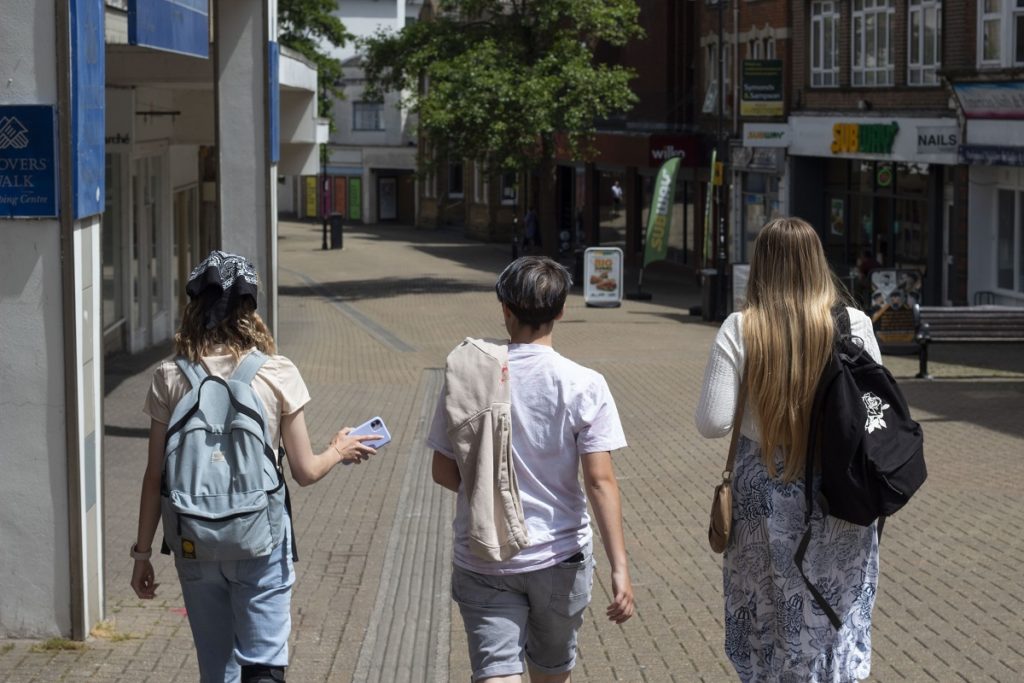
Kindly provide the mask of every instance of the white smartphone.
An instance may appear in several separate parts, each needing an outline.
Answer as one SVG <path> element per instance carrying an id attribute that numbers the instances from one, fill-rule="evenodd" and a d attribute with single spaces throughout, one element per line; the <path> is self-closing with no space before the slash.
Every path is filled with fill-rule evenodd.
<path id="1" fill-rule="evenodd" d="M 392 437 L 382 418 L 377 416 L 356 427 L 350 433 L 350 435 L 376 435 L 380 437 L 376 439 L 363 441 L 363 443 L 376 449 L 378 449 L 389 443 Z"/>

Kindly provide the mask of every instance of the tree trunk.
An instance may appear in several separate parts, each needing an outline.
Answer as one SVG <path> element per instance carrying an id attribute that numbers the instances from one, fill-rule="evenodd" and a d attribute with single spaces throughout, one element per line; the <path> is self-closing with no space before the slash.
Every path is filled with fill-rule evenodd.
<path id="1" fill-rule="evenodd" d="M 552 137 L 544 135 L 542 139 L 542 157 L 539 169 L 539 185 L 538 196 L 534 199 L 538 213 L 543 252 L 546 256 L 557 257 L 560 243 L 559 236 L 559 218 L 557 209 L 556 194 L 555 172 L 556 168 L 554 143 Z"/>

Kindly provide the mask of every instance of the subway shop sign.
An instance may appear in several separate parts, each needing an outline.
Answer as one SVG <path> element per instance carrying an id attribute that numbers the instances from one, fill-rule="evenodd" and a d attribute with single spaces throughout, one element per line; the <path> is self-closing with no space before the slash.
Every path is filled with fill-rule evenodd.
<path id="1" fill-rule="evenodd" d="M 854 153 L 871 154 L 891 154 L 896 136 L 899 130 L 899 124 L 894 121 L 886 124 L 835 123 L 832 128 L 832 134 L 831 153 L 836 154 L 850 154 Z"/>

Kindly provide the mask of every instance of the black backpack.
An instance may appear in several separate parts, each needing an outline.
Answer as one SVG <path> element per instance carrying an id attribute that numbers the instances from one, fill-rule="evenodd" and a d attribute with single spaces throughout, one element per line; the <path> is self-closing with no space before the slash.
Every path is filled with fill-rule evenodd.
<path id="1" fill-rule="evenodd" d="M 819 462 L 822 480 L 818 502 L 824 514 L 863 526 L 870 526 L 877 518 L 879 539 L 885 518 L 901 509 L 927 478 L 923 449 L 923 435 L 919 424 L 911 419 L 907 403 L 890 372 L 865 353 L 862 339 L 852 336 L 849 314 L 845 306 L 834 311 L 836 338 L 832 354 L 819 382 L 811 413 L 805 473 L 805 532 L 794 558 L 801 575 L 814 598 L 837 630 L 842 626 L 838 616 L 803 573 L 803 558 L 811 537 L 812 483 L 815 461 Z"/>

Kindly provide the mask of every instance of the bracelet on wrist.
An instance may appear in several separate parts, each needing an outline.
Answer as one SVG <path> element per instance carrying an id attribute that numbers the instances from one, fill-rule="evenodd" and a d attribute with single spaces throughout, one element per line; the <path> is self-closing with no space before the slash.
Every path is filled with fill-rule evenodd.
<path id="1" fill-rule="evenodd" d="M 130 555 L 133 560 L 140 561 L 149 560 L 152 555 L 152 547 L 148 550 L 143 552 L 137 550 L 137 544 L 133 543 L 130 548 Z"/>

